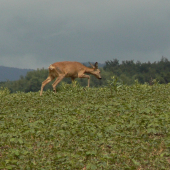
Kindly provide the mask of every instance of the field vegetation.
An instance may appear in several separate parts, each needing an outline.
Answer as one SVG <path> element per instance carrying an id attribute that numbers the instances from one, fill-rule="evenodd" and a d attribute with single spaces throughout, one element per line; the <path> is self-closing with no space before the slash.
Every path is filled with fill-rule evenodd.
<path id="1" fill-rule="evenodd" d="M 132 86 L 124 85 L 118 82 L 117 78 L 112 77 L 107 86 L 95 88 L 86 88 L 82 87 L 78 84 L 74 87 L 68 84 L 62 83 L 56 94 L 49 90 L 45 91 L 41 97 L 38 92 L 33 92 L 23 93 L 25 92 L 10 93 L 7 88 L 0 88 L 0 169 L 39 169 L 43 170 L 47 169 L 90 170 L 133 169 L 137 170 L 156 169 L 170 169 L 170 84 L 160 84 L 155 80 L 152 86 L 146 84 L 140 85 L 137 80 Z"/>

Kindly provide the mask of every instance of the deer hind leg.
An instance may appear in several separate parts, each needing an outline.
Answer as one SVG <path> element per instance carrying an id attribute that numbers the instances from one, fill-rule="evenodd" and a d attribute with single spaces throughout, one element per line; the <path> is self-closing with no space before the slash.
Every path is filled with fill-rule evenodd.
<path id="1" fill-rule="evenodd" d="M 62 75 L 64 76 L 59 76 L 52 85 L 53 86 L 53 90 L 56 94 L 56 88 L 57 84 L 66 76 Z"/>
<path id="2" fill-rule="evenodd" d="M 75 78 L 71 77 L 73 87 L 75 87 Z"/>
<path id="3" fill-rule="evenodd" d="M 49 76 L 50 77 L 46 77 L 48 78 L 44 81 L 42 83 L 40 94 L 41 97 L 43 90 L 44 86 L 53 80 L 55 78 L 53 78 Z"/>

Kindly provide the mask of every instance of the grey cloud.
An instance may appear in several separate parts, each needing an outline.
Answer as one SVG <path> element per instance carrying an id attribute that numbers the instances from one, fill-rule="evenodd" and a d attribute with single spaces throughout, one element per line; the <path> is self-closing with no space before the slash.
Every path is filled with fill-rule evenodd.
<path id="1" fill-rule="evenodd" d="M 25 68 L 37 68 L 46 67 L 53 62 L 65 60 L 76 60 L 81 62 L 92 61 L 102 62 L 116 58 L 120 60 L 128 60 L 132 59 L 144 62 L 149 60 L 152 61 L 159 60 L 163 55 L 169 59 L 170 45 L 170 31 L 169 33 L 170 24 L 169 20 L 170 16 L 170 7 L 168 1 L 151 0 L 149 1 L 145 0 L 141 1 L 129 0 L 128 1 L 122 0 L 117 1 L 85 0 L 80 1 L 76 0 L 68 1 L 63 0 L 61 1 L 52 0 L 48 1 L 45 0 L 27 1 L 18 0 L 12 1 L 1 0 L 0 5 L 0 65 L 11 66 Z"/>

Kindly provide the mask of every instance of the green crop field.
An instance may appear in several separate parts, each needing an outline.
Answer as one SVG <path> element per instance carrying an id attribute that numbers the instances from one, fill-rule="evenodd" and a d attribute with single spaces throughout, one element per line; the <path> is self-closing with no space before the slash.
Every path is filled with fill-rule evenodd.
<path id="1" fill-rule="evenodd" d="M 43 96 L 39 96 L 39 92 L 33 92 L 25 93 L 21 92 L 13 93 L 9 93 L 8 89 L 0 88 L 0 169 L 14 169 L 35 170 L 39 169 L 44 170 L 62 169 L 67 170 L 114 170 L 125 169 L 134 170 L 170 169 L 170 84 L 162 85 L 156 83 L 152 86 L 146 85 L 141 85 L 137 82 L 131 86 L 121 85 L 119 86 L 112 83 L 106 87 L 98 88 L 84 88 L 77 85 L 74 87 L 64 84 L 55 95 L 52 91 L 43 92 Z"/>

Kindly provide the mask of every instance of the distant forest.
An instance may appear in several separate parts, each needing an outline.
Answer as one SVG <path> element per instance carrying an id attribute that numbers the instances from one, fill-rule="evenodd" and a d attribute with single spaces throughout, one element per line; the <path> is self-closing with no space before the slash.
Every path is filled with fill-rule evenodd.
<path id="1" fill-rule="evenodd" d="M 112 76 L 116 76 L 123 84 L 132 85 L 137 79 L 140 84 L 147 83 L 151 85 L 152 85 L 152 80 L 156 79 L 161 84 L 169 83 L 170 81 L 170 62 L 167 58 L 163 57 L 159 60 L 161 61 L 153 62 L 154 63 L 149 62 L 141 63 L 140 61 L 134 62 L 134 60 L 129 60 L 123 61 L 120 63 L 118 59 L 115 59 L 106 61 L 104 66 L 100 68 L 101 72 L 102 80 L 99 80 L 95 78 L 95 77 L 91 75 L 91 79 L 90 84 L 91 87 L 97 87 L 106 86 L 108 81 L 106 80 L 110 80 Z M 9 88 L 9 89 L 12 93 L 17 91 L 30 92 L 30 91 L 35 92 L 40 90 L 41 84 L 47 77 L 48 75 L 48 70 L 43 68 L 41 69 L 34 70 L 27 72 L 28 73 L 24 76 L 20 76 L 20 79 L 15 81 L 10 81 L 0 82 L 0 86 Z M 87 79 L 83 79 L 77 78 L 76 81 L 82 86 L 87 86 Z M 70 83 L 71 83 L 71 79 L 70 78 L 66 78 L 61 82 L 59 84 L 63 82 Z M 45 86 L 44 90 L 51 89 L 51 84 L 53 83 L 49 83 L 49 84 Z"/>

